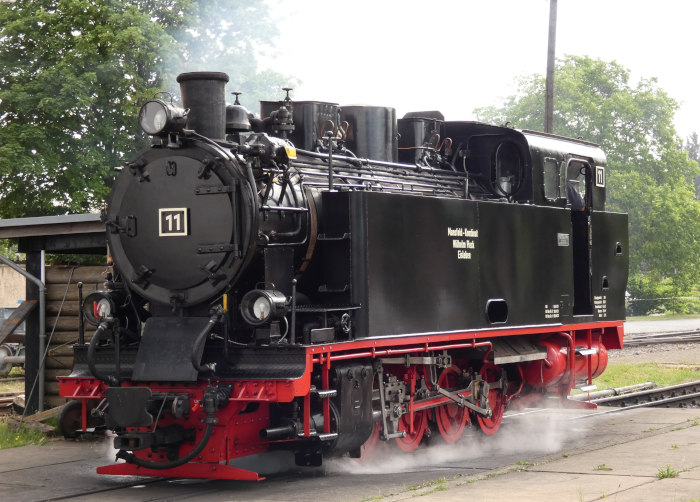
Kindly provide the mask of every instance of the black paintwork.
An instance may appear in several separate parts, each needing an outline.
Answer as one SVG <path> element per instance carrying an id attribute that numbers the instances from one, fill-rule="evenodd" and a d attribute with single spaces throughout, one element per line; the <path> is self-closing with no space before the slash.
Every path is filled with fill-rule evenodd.
<path id="1" fill-rule="evenodd" d="M 592 318 L 581 318 L 572 316 L 574 264 L 571 211 L 567 209 L 497 202 L 415 197 L 397 194 L 353 192 L 324 194 L 324 207 L 329 214 L 323 230 L 332 235 L 350 234 L 350 239 L 333 241 L 333 248 L 325 254 L 331 287 L 338 291 L 351 285 L 346 294 L 348 303 L 364 306 L 355 315 L 355 337 L 363 337 L 579 322 L 596 319 L 619 319 L 624 313 L 627 259 L 626 223 L 624 215 L 594 213 L 593 250 L 593 297 L 605 296 L 609 311 L 604 318 L 600 307 Z M 507 309 L 507 320 L 501 311 L 490 319 L 486 312 L 489 306 Z M 607 277 L 608 291 L 602 292 L 602 275 Z M 619 241 L 622 248 L 619 257 L 613 252 Z"/>
<path id="2" fill-rule="evenodd" d="M 371 363 L 367 362 L 343 362 L 334 366 L 331 376 L 331 387 L 338 389 L 338 394 L 333 400 L 333 404 L 337 413 L 335 426 L 339 436 L 330 448 L 338 453 L 359 449 L 371 434 L 374 422 L 371 406 L 362 405 L 372 401 L 372 385 L 374 373 Z"/>
<path id="3" fill-rule="evenodd" d="M 162 382 L 166 381 L 185 382 L 196 381 L 198 373 L 191 363 L 193 351 L 201 359 L 204 343 L 194 346 L 198 336 L 206 326 L 210 319 L 198 317 L 179 318 L 175 317 L 151 317 L 146 321 L 143 331 L 131 378 L 135 381 L 144 382 Z"/>

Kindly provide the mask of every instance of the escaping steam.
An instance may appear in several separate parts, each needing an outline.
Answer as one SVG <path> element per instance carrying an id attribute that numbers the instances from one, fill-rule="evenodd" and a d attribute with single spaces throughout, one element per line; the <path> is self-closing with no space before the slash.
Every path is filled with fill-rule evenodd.
<path id="1" fill-rule="evenodd" d="M 566 443 L 581 437 L 585 432 L 581 423 L 572 424 L 569 414 L 555 410 L 540 410 L 536 412 L 508 415 L 497 433 L 492 436 L 484 436 L 475 424 L 466 429 L 462 438 L 454 444 L 447 444 L 442 441 L 438 431 L 433 431 L 429 447 L 422 447 L 412 454 L 405 454 L 393 445 L 379 441 L 374 454 L 371 458 L 363 462 L 348 458 L 330 459 L 325 462 L 326 473 L 363 474 L 381 474 L 420 471 L 433 467 L 446 467 L 484 469 L 495 468 L 492 460 L 496 457 L 507 463 L 514 463 L 523 459 L 525 455 L 537 455 L 554 453 L 563 449 Z"/>

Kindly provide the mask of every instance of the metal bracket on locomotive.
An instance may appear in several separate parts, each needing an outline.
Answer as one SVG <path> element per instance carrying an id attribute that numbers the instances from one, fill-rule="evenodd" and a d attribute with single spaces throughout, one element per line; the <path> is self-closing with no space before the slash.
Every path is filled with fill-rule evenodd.
<path id="1" fill-rule="evenodd" d="M 435 368 L 446 368 L 452 366 L 452 358 L 445 350 L 441 355 L 422 356 L 412 356 L 407 353 L 404 357 L 384 358 L 380 358 L 379 361 L 383 364 L 402 364 L 406 367 L 413 365 L 429 365 Z"/>

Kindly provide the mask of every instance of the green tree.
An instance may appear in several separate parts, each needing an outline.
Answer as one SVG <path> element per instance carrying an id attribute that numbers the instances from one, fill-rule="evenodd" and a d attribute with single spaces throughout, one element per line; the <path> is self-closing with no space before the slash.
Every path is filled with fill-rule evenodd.
<path id="1" fill-rule="evenodd" d="M 631 284 L 656 284 L 665 279 L 671 285 L 670 293 L 677 294 L 689 291 L 700 282 L 700 206 L 694 196 L 693 177 L 700 173 L 696 162 L 689 159 L 687 153 L 679 149 L 681 142 L 674 127 L 673 118 L 678 105 L 666 92 L 659 88 L 656 79 L 643 79 L 635 85 L 631 84 L 628 70 L 616 62 L 606 62 L 586 57 L 568 56 L 557 61 L 555 76 L 554 132 L 561 135 L 580 138 L 600 144 L 608 157 L 608 209 L 630 213 L 630 260 Z M 543 130 L 545 79 L 539 75 L 531 75 L 518 79 L 518 93 L 506 99 L 502 106 L 491 106 L 474 110 L 480 120 L 495 123 L 510 122 L 523 129 Z"/>
<path id="2" fill-rule="evenodd" d="M 258 59 L 274 49 L 271 43 L 278 35 L 277 27 L 269 21 L 269 4 L 256 0 L 201 0 L 189 2 L 183 13 L 186 22 L 169 32 L 181 44 L 182 54 L 177 70 L 170 72 L 171 75 L 192 71 L 222 71 L 229 75 L 228 89 L 242 93 L 241 102 L 253 112 L 259 112 L 258 102 L 262 100 L 280 100 L 284 98 L 283 87 L 293 87 L 298 85 L 298 79 L 267 70 L 258 71 Z M 167 85 L 177 93 L 177 84 L 171 81 Z"/>
<path id="3" fill-rule="evenodd" d="M 176 91 L 175 75 L 182 71 L 207 70 L 230 71 L 234 87 L 255 97 L 289 80 L 272 72 L 257 76 L 256 49 L 269 43 L 276 33 L 268 20 L 266 4 L 245 0 L 235 2 L 179 0 L 18 0 L 14 3 L 0 2 L 0 217 L 32 216 L 97 210 L 107 195 L 113 167 L 122 165 L 128 156 L 146 141 L 137 129 L 135 119 L 142 102 L 162 90 Z"/>
<path id="4" fill-rule="evenodd" d="M 105 183 L 111 176 L 112 167 L 123 164 L 124 156 L 132 149 L 137 137 L 134 119 L 140 101 L 152 96 L 161 86 L 161 70 L 173 55 L 167 51 L 174 46 L 173 41 L 160 24 L 153 21 L 132 2 L 79 0 L 20 0 L 0 5 L 0 215 L 10 217 L 83 212 L 96 209 L 104 199 L 108 189 Z"/>

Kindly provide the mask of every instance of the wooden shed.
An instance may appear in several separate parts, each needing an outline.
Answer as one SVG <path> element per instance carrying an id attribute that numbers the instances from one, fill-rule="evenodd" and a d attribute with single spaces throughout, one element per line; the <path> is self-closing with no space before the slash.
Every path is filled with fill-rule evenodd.
<path id="1" fill-rule="evenodd" d="M 10 219 L 0 220 L 0 239 L 14 239 L 18 241 L 19 251 L 26 254 L 26 271 L 46 284 L 46 302 L 45 331 L 47 351 L 45 365 L 43 369 L 39 337 L 39 309 L 34 309 L 26 320 L 25 349 L 25 388 L 27 413 L 32 413 L 45 406 L 57 406 L 65 401 L 58 396 L 58 384 L 55 376 L 69 374 L 72 366 L 72 345 L 78 341 L 78 282 L 82 282 L 84 295 L 101 288 L 109 270 L 106 264 L 106 244 L 105 227 L 98 214 L 73 215 Z M 45 257 L 46 253 L 55 254 L 96 254 L 105 256 L 105 266 L 46 266 Z M 39 300 L 39 288 L 31 281 L 27 281 L 26 300 Z M 43 397 L 37 391 L 38 385 L 33 385 L 42 373 L 44 377 Z M 90 340 L 91 330 L 86 324 L 86 341 Z"/>

